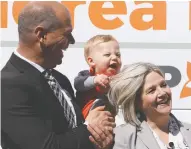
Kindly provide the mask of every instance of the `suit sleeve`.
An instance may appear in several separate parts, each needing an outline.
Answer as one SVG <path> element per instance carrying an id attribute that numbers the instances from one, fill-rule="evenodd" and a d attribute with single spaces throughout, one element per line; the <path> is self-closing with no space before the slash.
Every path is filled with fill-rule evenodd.
<path id="1" fill-rule="evenodd" d="M 42 106 L 41 100 L 37 100 L 37 96 L 42 92 L 35 86 L 30 85 L 32 84 L 27 84 L 19 80 L 19 78 L 14 80 L 8 79 L 6 80 L 2 79 L 2 128 L 3 132 L 7 134 L 9 141 L 17 145 L 21 149 L 79 149 L 92 148 L 92 145 L 89 140 L 89 133 L 86 126 L 82 125 L 74 129 L 66 131 L 56 131 L 52 129 L 54 126 L 53 122 L 49 116 L 49 114 L 43 113 L 45 110 L 40 110 L 39 106 L 41 106 L 41 109 L 45 107 Z M 41 115 L 47 115 L 45 117 Z"/>

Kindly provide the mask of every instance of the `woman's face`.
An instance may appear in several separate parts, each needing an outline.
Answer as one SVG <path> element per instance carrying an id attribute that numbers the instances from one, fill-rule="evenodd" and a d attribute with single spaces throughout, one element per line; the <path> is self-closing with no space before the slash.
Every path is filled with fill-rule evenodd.
<path id="1" fill-rule="evenodd" d="M 158 73 L 153 71 L 146 76 L 145 81 L 142 92 L 141 97 L 140 107 L 143 112 L 147 118 L 151 117 L 155 117 L 161 115 L 169 115 L 169 114 L 171 111 L 171 104 L 172 106 L 171 97 L 171 91 L 169 87 L 166 83 L 165 79 L 159 74 Z"/>

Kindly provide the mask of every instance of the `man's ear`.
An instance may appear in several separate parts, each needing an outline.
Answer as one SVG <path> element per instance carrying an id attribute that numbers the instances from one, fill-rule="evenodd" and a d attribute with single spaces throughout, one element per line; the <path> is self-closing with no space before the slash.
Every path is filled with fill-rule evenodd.
<path id="1" fill-rule="evenodd" d="M 35 34 L 37 38 L 38 38 L 40 42 L 44 42 L 44 41 L 46 38 L 46 34 L 44 28 L 41 26 L 37 26 L 35 29 Z"/>
<path id="2" fill-rule="evenodd" d="M 92 58 L 93 57 L 88 57 L 87 60 L 90 67 L 94 68 L 95 66 L 95 64 Z"/>

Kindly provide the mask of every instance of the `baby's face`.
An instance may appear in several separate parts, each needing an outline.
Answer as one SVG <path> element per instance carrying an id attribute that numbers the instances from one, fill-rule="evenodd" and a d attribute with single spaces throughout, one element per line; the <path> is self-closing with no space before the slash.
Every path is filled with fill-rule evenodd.
<path id="1" fill-rule="evenodd" d="M 119 45 L 117 41 L 111 41 L 107 42 L 101 43 L 96 46 L 94 50 L 95 52 L 92 53 L 92 58 L 95 68 L 95 72 L 98 74 L 104 74 L 110 76 L 117 74 L 120 70 L 121 66 L 121 56 L 119 48 Z"/>

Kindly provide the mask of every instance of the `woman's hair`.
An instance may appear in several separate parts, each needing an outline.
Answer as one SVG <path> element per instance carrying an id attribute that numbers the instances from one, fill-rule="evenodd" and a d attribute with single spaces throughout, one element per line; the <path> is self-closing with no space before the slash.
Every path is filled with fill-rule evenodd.
<path id="1" fill-rule="evenodd" d="M 119 107 L 121 107 L 124 118 L 124 120 L 128 123 L 129 123 L 138 127 L 140 126 L 140 122 L 137 117 L 137 111 L 139 111 L 137 103 L 138 101 L 139 103 L 142 91 L 142 88 L 144 84 L 145 78 L 150 72 L 156 72 L 162 76 L 164 77 L 164 75 L 160 69 L 156 65 L 149 63 L 141 62 L 137 62 L 139 63 L 134 63 L 129 65 L 125 65 L 121 72 L 111 78 L 110 87 L 110 91 L 109 89 L 108 96 L 109 100 L 111 103 L 116 109 L 117 112 Z"/>

